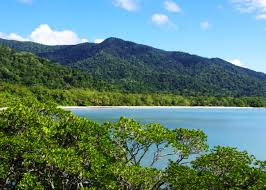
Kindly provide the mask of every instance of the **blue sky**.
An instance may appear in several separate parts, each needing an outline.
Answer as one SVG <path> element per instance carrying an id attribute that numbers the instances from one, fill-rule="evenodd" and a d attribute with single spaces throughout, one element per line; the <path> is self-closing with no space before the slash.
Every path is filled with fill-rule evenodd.
<path id="1" fill-rule="evenodd" d="M 232 61 L 236 64 L 259 71 L 266 73 L 266 0 L 5 0 L 1 2 L 0 11 L 0 38 L 20 40 L 28 40 L 50 45 L 59 44 L 74 44 L 87 41 L 94 42 L 98 42 L 109 37 L 116 37 L 136 42 L 153 46 L 161 49 L 170 50 L 182 51 L 207 57 L 218 57 Z"/>

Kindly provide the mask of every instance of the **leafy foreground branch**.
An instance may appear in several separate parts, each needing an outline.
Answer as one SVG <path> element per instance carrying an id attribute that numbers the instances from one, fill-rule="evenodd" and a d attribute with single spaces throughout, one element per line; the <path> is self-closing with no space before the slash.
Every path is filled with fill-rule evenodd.
<path id="1" fill-rule="evenodd" d="M 116 123 L 106 123 L 102 125 L 73 115 L 69 112 L 50 106 L 28 103 L 24 105 L 18 103 L 8 109 L 0 112 L 0 189 L 120 189 L 131 190 L 182 189 L 262 189 L 266 189 L 266 163 L 255 160 L 254 156 L 250 156 L 245 152 L 240 152 L 233 148 L 225 147 L 217 147 L 205 154 L 208 149 L 206 142 L 207 137 L 202 131 L 183 129 L 170 130 L 158 124 L 142 125 L 131 119 L 122 118 Z M 168 165 L 166 167 L 156 167 L 160 162 Z M 195 154 L 197 158 L 192 161 L 191 156 L 195 158 Z"/>

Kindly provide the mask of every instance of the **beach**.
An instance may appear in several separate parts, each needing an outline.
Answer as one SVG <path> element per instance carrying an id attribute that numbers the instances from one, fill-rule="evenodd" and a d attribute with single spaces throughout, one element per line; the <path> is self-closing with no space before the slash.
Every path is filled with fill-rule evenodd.
<path id="1" fill-rule="evenodd" d="M 67 109 L 254 109 L 254 107 L 231 107 L 213 106 L 58 106 L 58 108 Z"/>

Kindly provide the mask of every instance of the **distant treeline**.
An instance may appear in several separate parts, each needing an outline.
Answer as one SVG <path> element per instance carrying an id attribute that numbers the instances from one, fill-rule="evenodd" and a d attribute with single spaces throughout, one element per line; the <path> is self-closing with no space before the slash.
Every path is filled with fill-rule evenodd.
<path id="1" fill-rule="evenodd" d="M 200 96 L 183 96 L 171 94 L 160 94 L 156 93 L 142 94 L 127 93 L 117 92 L 102 92 L 89 89 L 76 88 L 66 89 L 67 90 L 59 89 L 49 89 L 43 86 L 27 87 L 19 85 L 10 84 L 6 83 L 2 83 L 0 86 L 0 101 L 1 107 L 8 105 L 8 103 L 17 98 L 26 99 L 24 98 L 34 99 L 44 103 L 50 102 L 58 105 L 81 106 L 210 106 L 243 107 L 266 107 L 266 98 L 262 97 L 222 97 Z"/>

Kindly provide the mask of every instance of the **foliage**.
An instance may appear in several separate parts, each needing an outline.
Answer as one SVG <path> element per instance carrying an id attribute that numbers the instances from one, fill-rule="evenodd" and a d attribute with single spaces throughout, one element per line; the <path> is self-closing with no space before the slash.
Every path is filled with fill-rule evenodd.
<path id="1" fill-rule="evenodd" d="M 193 189 L 197 190 L 210 189 L 232 189 L 236 190 L 249 189 L 266 189 L 266 177 L 265 168 L 263 168 L 263 162 L 259 162 L 255 160 L 254 156 L 249 156 L 247 152 L 240 152 L 234 148 L 224 147 L 215 147 L 210 153 L 202 156 L 191 162 L 192 167 L 185 166 L 181 166 L 177 164 L 172 162 L 167 170 L 168 175 L 164 178 L 171 184 L 174 189 Z"/>
<path id="2" fill-rule="evenodd" d="M 204 155 L 208 147 L 206 143 L 207 138 L 203 131 L 183 129 L 170 130 L 158 124 L 150 124 L 142 125 L 131 119 L 122 118 L 115 123 L 106 123 L 101 125 L 92 121 L 80 118 L 53 106 L 41 104 L 35 101 L 30 100 L 22 103 L 15 102 L 6 110 L 0 112 L 0 189 L 125 189 L 129 190 L 188 189 L 264 189 L 266 176 L 265 163 L 258 161 L 253 157 L 244 152 L 240 152 L 232 148 L 219 147 Z M 169 166 L 165 168 L 155 167 L 157 162 L 163 162 Z M 169 161 L 163 158 L 171 159 Z"/>
<path id="3" fill-rule="evenodd" d="M 38 57 L 30 53 L 21 52 L 19 53 L 11 49 L 0 46 L 0 81 L 5 82 L 24 85 L 28 87 L 35 86 L 43 86 L 54 89 L 56 88 L 59 89 L 73 87 L 81 87 L 92 88 L 96 89 L 99 88 L 104 89 L 106 85 L 100 80 L 97 81 L 92 78 L 92 76 L 85 72 L 60 65 Z"/>
<path id="4" fill-rule="evenodd" d="M 208 68 L 219 66 L 219 68 L 225 71 L 221 60 L 208 60 L 206 64 L 200 63 L 207 59 L 199 57 L 194 57 L 187 54 L 166 52 L 145 46 L 139 45 L 133 43 L 111 38 L 98 45 L 86 43 L 72 46 L 48 46 L 27 42 L 19 42 L 4 40 L 0 40 L 1 43 L 19 50 L 26 50 L 38 54 L 42 52 L 53 55 L 69 66 L 57 64 L 29 53 L 23 52 L 17 52 L 8 48 L 0 46 L 0 106 L 6 106 L 13 99 L 22 98 L 36 99 L 43 103 L 48 102 L 52 102 L 61 105 L 103 105 L 107 106 L 122 105 L 140 106 L 144 105 L 149 106 L 210 106 L 265 107 L 266 103 L 264 91 L 266 87 L 265 82 L 265 75 L 236 67 L 227 64 L 226 68 L 232 70 L 220 79 L 219 77 L 223 72 L 218 70 L 214 72 L 215 68 L 211 69 L 218 78 L 213 80 L 206 73 L 208 80 L 206 84 L 199 78 L 205 72 L 210 70 L 204 67 L 209 64 Z M 232 77 L 235 73 L 239 73 L 239 68 L 244 74 L 236 78 L 242 81 L 236 81 L 238 87 L 234 87 L 235 83 Z M 225 82 L 228 87 L 217 87 L 208 85 L 218 85 L 220 81 Z M 160 68 L 160 60 L 166 60 L 167 64 Z M 240 93 L 241 83 L 249 86 L 242 87 L 246 90 Z M 248 82 L 250 77 L 254 77 L 251 84 Z M 178 66 L 178 72 L 174 71 L 174 67 Z M 219 63 L 213 65 L 212 61 L 218 61 Z M 194 76 L 182 76 L 189 73 Z M 202 61 L 194 64 L 198 59 Z M 164 74 L 159 73 L 164 69 Z M 230 82 L 226 81 L 229 76 Z M 237 95 L 247 95 L 245 96 L 235 96 Z M 258 78 L 259 83 L 255 82 Z M 61 53 L 55 53 L 60 50 Z M 257 94 L 262 96 L 253 96 Z M 204 72 L 200 70 L 204 68 Z M 169 77 L 173 77 L 170 81 Z M 152 58 L 156 60 L 149 60 Z"/>
<path id="5" fill-rule="evenodd" d="M 41 86 L 27 87 L 19 85 L 10 84 L 6 83 L 0 83 L 0 107 L 5 107 L 14 100 L 19 99 L 32 99 L 37 100 L 43 103 L 53 103 L 61 106 L 65 105 L 66 106 L 209 106 L 254 107 L 266 107 L 266 99 L 262 97 L 222 97 L 200 96 L 183 96 L 171 94 L 162 94 L 154 93 L 144 94 L 113 92 L 102 92 L 89 89 L 74 88 L 66 89 L 51 89 Z"/>
<path id="6" fill-rule="evenodd" d="M 138 93 L 172 93 L 187 96 L 222 96 L 226 97 L 251 96 L 259 96 L 266 97 L 266 74 L 255 72 L 245 68 L 238 67 L 218 58 L 210 59 L 181 52 L 170 52 L 157 49 L 147 46 L 114 38 L 110 38 L 99 44 L 86 43 L 68 46 L 48 46 L 27 42 L 19 42 L 4 40 L 0 40 L 0 44 L 13 48 L 20 51 L 28 51 L 40 56 L 85 72 L 94 79 L 103 81 L 109 84 L 111 89 L 115 89 L 123 92 Z M 83 83 L 79 86 L 86 87 L 86 79 L 81 79 L 74 84 Z M 98 89 L 104 88 L 96 83 L 89 86 Z"/>

